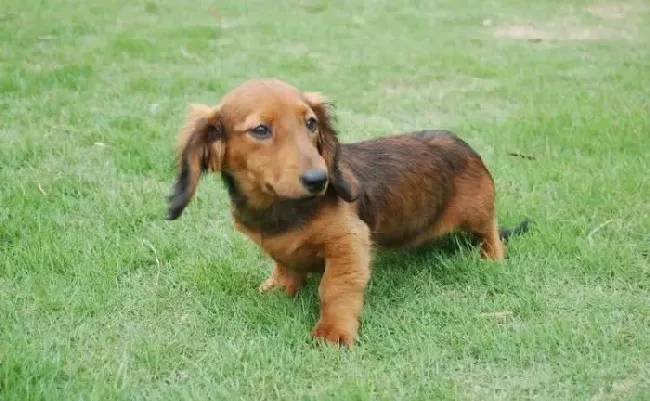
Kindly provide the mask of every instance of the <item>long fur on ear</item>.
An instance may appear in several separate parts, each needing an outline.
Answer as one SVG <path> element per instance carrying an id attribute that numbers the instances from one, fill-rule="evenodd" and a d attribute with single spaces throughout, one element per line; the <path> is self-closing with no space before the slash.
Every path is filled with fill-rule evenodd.
<path id="1" fill-rule="evenodd" d="M 337 138 L 337 133 L 333 126 L 333 117 L 331 112 L 332 104 L 321 94 L 317 92 L 305 92 L 304 96 L 319 120 L 319 150 L 326 161 L 330 183 L 338 195 L 344 200 L 348 202 L 354 201 L 359 195 L 359 185 L 353 177 L 351 171 L 344 175 L 339 166 L 339 156 L 340 144 Z"/>
<path id="2" fill-rule="evenodd" d="M 225 134 L 219 118 L 219 106 L 215 107 L 204 105 L 190 105 L 190 111 L 178 136 L 177 152 L 178 172 L 176 182 L 173 187 L 172 193 L 169 197 L 168 220 L 177 219 L 194 196 L 201 173 L 207 170 L 214 172 L 220 171 L 225 149 Z"/>

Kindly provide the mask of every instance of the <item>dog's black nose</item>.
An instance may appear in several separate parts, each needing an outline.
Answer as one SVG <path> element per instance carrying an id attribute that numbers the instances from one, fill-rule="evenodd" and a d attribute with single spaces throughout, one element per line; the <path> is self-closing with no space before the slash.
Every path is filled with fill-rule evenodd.
<path id="1" fill-rule="evenodd" d="M 311 169 L 306 171 L 300 175 L 300 180 L 305 187 L 312 193 L 316 193 L 322 191 L 325 187 L 327 183 L 327 171 L 320 169 Z"/>

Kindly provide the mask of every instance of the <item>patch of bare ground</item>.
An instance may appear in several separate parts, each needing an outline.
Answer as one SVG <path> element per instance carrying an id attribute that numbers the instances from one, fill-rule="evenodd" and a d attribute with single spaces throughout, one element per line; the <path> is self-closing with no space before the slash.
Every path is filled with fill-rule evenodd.
<path id="1" fill-rule="evenodd" d="M 382 95 L 389 98 L 411 99 L 426 111 L 425 115 L 418 116 L 418 120 L 411 123 L 420 126 L 431 126 L 440 127 L 451 126 L 460 119 L 466 119 L 469 114 L 474 118 L 483 118 L 491 120 L 503 120 L 512 113 L 517 106 L 494 97 L 490 94 L 500 87 L 499 81 L 494 79 L 458 74 L 450 77 L 425 79 L 420 78 L 416 79 L 402 78 L 389 80 L 379 85 Z"/>
<path id="2" fill-rule="evenodd" d="M 595 394 L 591 397 L 590 401 L 600 401 L 616 399 L 625 398 L 625 396 L 631 394 L 636 390 L 638 383 L 637 379 L 629 378 L 624 379 L 613 383 L 610 390 L 608 391 L 601 389 Z"/>
<path id="3" fill-rule="evenodd" d="M 650 8 L 639 4 L 638 3 L 604 3 L 592 4 L 585 9 L 567 8 L 555 18 L 545 21 L 521 23 L 496 26 L 493 31 L 493 37 L 500 39 L 566 41 L 603 40 L 616 39 L 633 40 L 638 37 L 638 16 L 647 12 Z M 585 13 L 601 18 L 602 23 L 587 23 L 584 19 Z"/>
<path id="4" fill-rule="evenodd" d="M 648 7 L 637 4 L 618 2 L 612 2 L 610 3 L 600 3 L 591 5 L 586 8 L 588 12 L 593 15 L 604 19 L 615 20 L 625 19 L 640 13 L 644 13 L 648 11 Z"/>
<path id="5" fill-rule="evenodd" d="M 571 40 L 575 41 L 617 39 L 633 39 L 635 34 L 620 29 L 616 29 L 600 26 L 583 26 L 573 23 L 560 22 L 560 23 L 532 25 L 509 25 L 498 27 L 494 32 L 494 36 L 499 39 L 541 40 Z"/>

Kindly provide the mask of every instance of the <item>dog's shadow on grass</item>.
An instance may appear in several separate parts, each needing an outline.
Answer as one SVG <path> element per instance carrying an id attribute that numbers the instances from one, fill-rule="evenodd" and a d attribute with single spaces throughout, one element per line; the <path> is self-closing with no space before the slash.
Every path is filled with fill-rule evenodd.
<path id="1" fill-rule="evenodd" d="M 464 287 L 468 281 L 476 279 L 475 269 L 479 251 L 472 236 L 461 234 L 450 234 L 429 245 L 400 250 L 377 250 L 372 264 L 372 276 L 366 291 L 364 309 L 373 310 L 391 309 L 399 310 L 401 305 L 411 302 L 418 293 L 424 296 L 438 291 L 440 287 Z M 322 275 L 313 273 L 295 298 L 290 298 L 278 290 L 271 294 L 258 295 L 247 301 L 240 300 L 225 308 L 235 315 L 245 312 L 240 318 L 250 324 L 254 322 L 260 332 L 271 337 L 281 332 L 292 333 L 296 330 L 296 325 L 303 326 L 308 332 L 319 317 L 320 305 L 318 295 L 318 288 Z M 268 307 L 272 306 L 278 313 L 269 313 Z M 248 307 L 242 307 L 242 302 L 249 303 Z M 241 279 L 248 282 L 251 277 Z M 305 341 L 313 341 L 309 336 Z"/>
<path id="2" fill-rule="evenodd" d="M 366 292 L 366 301 L 373 303 L 395 303 L 411 295 L 423 285 L 456 286 L 465 284 L 472 276 L 473 263 L 466 263 L 467 259 L 478 258 L 479 249 L 476 238 L 468 234 L 458 233 L 447 235 L 430 244 L 406 249 L 388 250 L 377 250 L 373 258 L 371 279 Z M 321 275 L 313 275 L 306 284 L 302 296 L 307 297 L 317 303 L 317 290 Z"/>
<path id="3" fill-rule="evenodd" d="M 466 259 L 478 257 L 478 251 L 476 240 L 472 235 L 464 234 L 449 234 L 430 244 L 407 249 L 377 251 L 373 265 L 373 271 L 366 298 L 368 302 L 384 304 L 389 303 L 398 303 L 403 299 L 410 297 L 414 292 L 427 291 L 422 288 L 431 285 L 444 286 L 457 286 L 465 284 L 471 275 L 471 264 L 466 263 Z"/>

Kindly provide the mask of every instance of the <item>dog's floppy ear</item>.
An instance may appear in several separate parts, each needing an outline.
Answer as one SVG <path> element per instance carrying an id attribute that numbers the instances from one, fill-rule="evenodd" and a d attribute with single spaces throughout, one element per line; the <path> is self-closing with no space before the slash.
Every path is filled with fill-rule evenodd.
<path id="1" fill-rule="evenodd" d="M 305 92 L 304 97 L 310 105 L 317 117 L 319 126 L 319 134 L 318 143 L 319 151 L 325 160 L 327 165 L 330 183 L 338 195 L 347 202 L 352 202 L 358 197 L 360 188 L 358 183 L 349 171 L 343 172 L 339 165 L 339 155 L 340 145 L 337 138 L 337 133 L 333 127 L 333 117 L 331 113 L 332 104 L 321 94 L 317 92 Z"/>
<path id="2" fill-rule="evenodd" d="M 177 154 L 178 172 L 176 182 L 173 187 L 172 193 L 169 197 L 168 219 L 173 220 L 179 217 L 194 195 L 198 184 L 201 173 L 207 170 L 214 172 L 221 170 L 221 166 L 225 151 L 225 134 L 220 118 L 220 106 L 213 107 L 205 105 L 190 105 L 190 111 L 178 135 Z"/>

